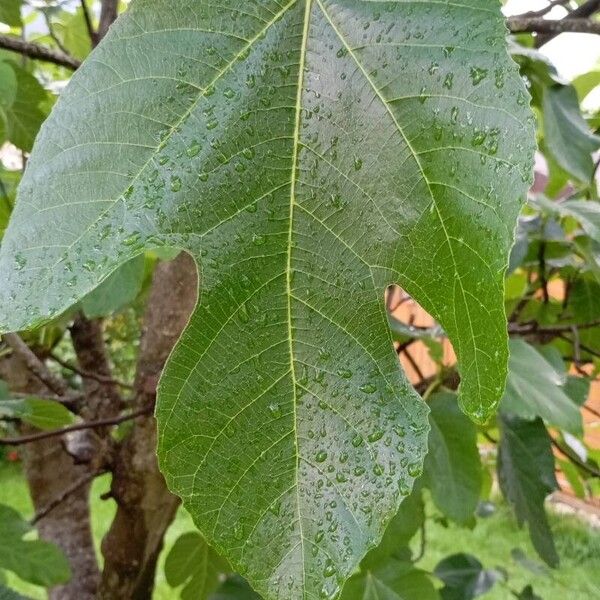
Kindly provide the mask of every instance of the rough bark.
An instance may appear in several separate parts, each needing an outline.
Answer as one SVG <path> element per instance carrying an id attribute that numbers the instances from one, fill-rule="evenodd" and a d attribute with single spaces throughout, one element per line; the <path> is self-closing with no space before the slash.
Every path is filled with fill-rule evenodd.
<path id="1" fill-rule="evenodd" d="M 53 589 L 49 593 L 50 600 L 90 600 L 94 598 L 100 576 L 90 528 L 88 501 L 90 483 L 80 486 L 51 511 L 37 522 L 40 537 L 61 547 L 69 561 L 73 577 L 67 584 Z M 36 513 L 44 510 L 63 494 L 64 490 L 74 486 L 89 474 L 89 465 L 75 465 L 73 459 L 65 450 L 59 437 L 26 445 L 22 450 L 25 474 Z M 48 390 L 27 367 L 24 361 L 15 353 L 0 361 L 0 377 L 8 382 L 13 392 L 44 393 Z"/>
<path id="2" fill-rule="evenodd" d="M 175 515 L 180 500 L 168 491 L 158 467 L 155 453 L 156 443 L 156 428 L 154 418 L 137 419 L 133 431 L 116 454 L 111 492 L 118 506 L 116 516 L 102 544 L 105 563 L 98 597 L 105 600 L 120 598 L 139 600 L 150 598 L 154 582 L 156 563 L 162 547 L 164 534 Z M 136 380 L 136 407 L 143 407 L 155 401 L 157 383 L 168 355 L 188 320 L 197 298 L 197 278 L 195 265 L 189 255 L 182 254 L 173 261 L 160 264 L 156 270 L 144 320 Z"/>

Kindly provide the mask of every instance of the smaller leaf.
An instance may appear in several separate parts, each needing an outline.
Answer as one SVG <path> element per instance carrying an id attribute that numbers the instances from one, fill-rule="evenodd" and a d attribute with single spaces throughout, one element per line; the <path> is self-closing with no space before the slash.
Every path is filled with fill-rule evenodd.
<path id="1" fill-rule="evenodd" d="M 443 393 L 432 396 L 430 400 L 430 417 L 429 451 L 425 460 L 424 469 L 426 485 L 430 488 L 434 502 L 445 516 L 460 523 L 465 523 L 472 518 L 477 506 L 482 485 L 481 463 L 477 443 L 477 432 L 473 423 L 460 411 L 455 394 Z"/>
<path id="2" fill-rule="evenodd" d="M 365 570 L 351 578 L 344 587 L 341 600 L 437 600 L 439 596 L 429 576 L 423 571 L 414 568 L 411 563 L 403 562 L 390 558 L 376 569 L 370 570 Z"/>
<path id="3" fill-rule="evenodd" d="M 21 8 L 22 0 L 0 0 L 0 22 L 8 25 L 12 27 L 22 27 L 21 12 Z"/>
<path id="4" fill-rule="evenodd" d="M 592 133 L 588 125 L 581 115 L 577 94 L 572 86 L 552 86 L 545 89 L 543 101 L 544 125 L 544 135 L 546 146 L 560 166 L 578 179 L 584 182 L 590 182 L 594 169 L 592 153 L 600 147 L 600 138 Z"/>
<path id="5" fill-rule="evenodd" d="M 509 373 L 505 393 L 501 403 L 501 408 L 505 411 L 516 415 L 524 419 L 532 420 L 540 416 L 548 423 L 574 433 L 580 434 L 583 429 L 581 414 L 578 408 L 565 391 L 566 377 L 538 351 L 523 340 L 510 340 Z"/>
<path id="6" fill-rule="evenodd" d="M 141 290 L 144 274 L 145 260 L 142 254 L 123 264 L 94 290 L 83 298 L 81 304 L 83 311 L 88 318 L 95 318 L 105 316 L 117 311 L 133 301 Z"/>
<path id="7" fill-rule="evenodd" d="M 541 419 L 531 421 L 507 414 L 501 410 L 499 419 L 501 430 L 497 465 L 499 482 L 502 493 L 514 508 L 519 525 L 527 523 L 533 544 L 541 558 L 548 564 L 553 567 L 558 565 L 559 560 L 544 509 L 544 502 L 546 495 L 559 488 L 554 473 L 554 458 L 552 451 L 550 438 Z"/>
<path id="8" fill-rule="evenodd" d="M 219 588 L 218 591 L 210 595 L 210 600 L 261 600 L 261 596 L 254 592 L 245 579 L 238 575 L 231 575 L 226 580 Z"/>
<path id="9" fill-rule="evenodd" d="M 0 400 L 0 415 L 21 419 L 21 420 L 42 430 L 48 430 L 57 429 L 74 423 L 74 416 L 66 407 L 59 403 L 54 401 L 31 397 L 31 398 L 8 400 Z"/>
<path id="10" fill-rule="evenodd" d="M 12 571 L 23 580 L 38 585 L 48 587 L 67 582 L 71 575 L 69 565 L 61 550 L 53 544 L 39 540 L 22 540 L 23 536 L 32 528 L 14 509 L 4 505 L 0 505 L 0 568 Z"/>
<path id="11" fill-rule="evenodd" d="M 461 553 L 450 556 L 442 560 L 434 569 L 434 574 L 446 584 L 441 591 L 442 600 L 469 600 L 485 593 L 491 589 L 497 581 L 504 579 L 504 575 L 496 569 L 485 569 L 478 559 L 471 555 Z"/>
<path id="12" fill-rule="evenodd" d="M 531 585 L 526 585 L 516 596 L 518 600 L 543 600 L 540 595 L 535 594 L 533 589 Z"/>
<path id="13" fill-rule="evenodd" d="M 167 556 L 165 564 L 165 574 L 168 584 L 174 588 L 184 585 L 181 594 L 182 600 L 204 600 L 219 587 L 221 575 L 231 570 L 227 562 L 223 559 L 208 545 L 200 534 L 196 532 L 188 532 L 178 538 Z"/>

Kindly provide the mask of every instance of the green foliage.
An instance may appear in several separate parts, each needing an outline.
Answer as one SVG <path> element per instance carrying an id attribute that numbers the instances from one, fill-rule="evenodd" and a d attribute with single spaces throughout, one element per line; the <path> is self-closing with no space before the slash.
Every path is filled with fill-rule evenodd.
<path id="1" fill-rule="evenodd" d="M 519 524 L 527 523 L 534 546 L 541 557 L 551 566 L 557 566 L 559 561 L 544 510 L 544 500 L 548 494 L 558 488 L 554 471 L 554 460 L 549 436 L 541 420 L 528 421 L 512 415 L 500 413 L 501 437 L 498 452 L 498 477 L 502 493 L 514 507 Z"/>
<path id="2" fill-rule="evenodd" d="M 20 189 L 20 196 L 0 254 L 3 330 L 40 325 L 71 306 L 145 248 L 176 245 L 190 251 L 202 269 L 202 298 L 162 377 L 158 401 L 161 464 L 170 485 L 181 496 L 203 534 L 268 598 L 335 596 L 368 549 L 376 543 L 422 469 L 428 427 L 425 407 L 397 367 L 382 306 L 383 291 L 390 281 L 398 281 L 439 320 L 459 356 L 461 406 L 478 421 L 489 417 L 502 393 L 508 359 L 502 284 L 513 227 L 529 177 L 533 135 L 524 87 L 504 48 L 505 29 L 498 8 L 483 0 L 470 0 L 463 6 L 435 2 L 386 4 L 324 0 L 253 4 L 247 12 L 183 2 L 137 0 L 74 77 L 38 138 Z M 427 22 L 421 41 L 407 44 L 398 23 L 418 30 Z M 469 23 L 469 27 L 448 28 L 448 21 Z"/>
<path id="3" fill-rule="evenodd" d="M 229 565 L 207 545 L 203 538 L 196 532 L 188 532 L 179 537 L 171 549 L 166 559 L 165 566 L 165 574 L 168 584 L 175 588 L 182 586 L 180 596 L 182 600 L 206 600 L 219 586 L 221 575 L 230 571 Z"/>
<path id="4" fill-rule="evenodd" d="M 17 418 L 38 428 L 44 430 L 50 430 L 59 428 L 73 423 L 74 419 L 73 414 L 64 406 L 54 401 L 31 397 L 32 398 L 0 400 L 0 416 L 7 416 L 13 418 Z"/>
<path id="5" fill-rule="evenodd" d="M 10 570 L 26 581 L 43 586 L 51 586 L 67 582 L 70 577 L 70 568 L 62 552 L 54 545 L 43 541 L 23 539 L 24 535 L 30 531 L 31 527 L 18 513 L 8 506 L 0 505 L 0 569 Z"/>
<path id="6" fill-rule="evenodd" d="M 438 600 L 439 596 L 429 576 L 424 572 L 415 568 L 409 563 L 404 563 L 394 559 L 390 559 L 385 563 L 379 565 L 371 570 L 365 570 L 351 578 L 344 588 L 341 600 Z"/>
<path id="7" fill-rule="evenodd" d="M 81 307 L 87 318 L 95 318 L 109 315 L 132 303 L 136 298 L 141 290 L 145 271 L 145 262 L 144 255 L 139 255 L 121 266 L 95 289 L 84 297 L 81 302 Z"/>
<path id="8" fill-rule="evenodd" d="M 445 583 L 440 592 L 442 600 L 470 600 L 484 594 L 491 589 L 496 582 L 505 578 L 500 571 L 493 569 L 484 569 L 482 564 L 473 556 L 461 553 L 452 555 L 439 562 L 434 571 L 435 575 Z"/>
<path id="9" fill-rule="evenodd" d="M 425 462 L 424 475 L 425 483 L 431 490 L 433 500 L 440 511 L 447 517 L 461 523 L 465 523 L 472 519 L 479 501 L 482 484 L 481 465 L 477 443 L 477 432 L 475 426 L 460 411 L 454 394 L 446 393 L 432 396 L 430 400 L 430 422 L 429 449 Z"/>
<path id="10" fill-rule="evenodd" d="M 12 27 L 20 27 L 22 23 L 20 11 L 22 2 L 22 0 L 3 0 L 0 3 L 0 22 L 8 25 Z"/>
<path id="11" fill-rule="evenodd" d="M 559 372 L 534 348 L 522 340 L 511 340 L 510 347 L 511 353 L 507 386 L 500 408 L 524 419 L 532 420 L 540 416 L 549 424 L 576 434 L 583 434 L 582 419 L 579 408 L 565 391 L 566 376 L 563 372 Z M 561 367 L 563 363 L 559 356 Z"/>

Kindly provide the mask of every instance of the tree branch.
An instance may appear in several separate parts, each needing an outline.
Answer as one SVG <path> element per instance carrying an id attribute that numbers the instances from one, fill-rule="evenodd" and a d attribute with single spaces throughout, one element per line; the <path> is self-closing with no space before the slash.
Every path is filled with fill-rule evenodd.
<path id="1" fill-rule="evenodd" d="M 118 15 L 118 0 L 101 0 L 101 10 L 98 30 L 97 33 L 97 41 L 101 40 L 106 34 L 110 26 L 116 19 Z"/>
<path id="2" fill-rule="evenodd" d="M 546 43 L 558 35 L 562 33 L 570 32 L 575 33 L 584 33 L 600 35 L 600 22 L 594 21 L 584 18 L 567 18 L 557 20 L 547 19 L 539 17 L 526 18 L 520 17 L 511 17 L 507 20 L 510 33 L 530 33 L 547 34 L 548 40 L 542 43 Z"/>
<path id="3" fill-rule="evenodd" d="M 69 390 L 66 382 L 53 375 L 31 349 L 27 345 L 17 333 L 10 333 L 2 335 L 4 340 L 25 364 L 28 370 L 32 373 L 53 392 L 59 396 L 66 396 Z"/>
<path id="4" fill-rule="evenodd" d="M 112 378 L 111 376 L 107 376 L 84 370 L 62 359 L 54 353 L 50 353 L 49 358 L 64 368 L 84 378 L 92 379 L 100 383 L 115 385 L 125 389 L 132 390 L 134 385 Z"/>
<path id="5" fill-rule="evenodd" d="M 91 41 L 92 47 L 95 47 L 99 41 L 97 32 L 94 29 L 89 11 L 85 0 L 80 0 L 80 2 L 87 30 Z"/>
<path id="6" fill-rule="evenodd" d="M 600 471 L 588 464 L 580 460 L 579 457 L 568 448 L 559 443 L 556 439 L 551 438 L 552 445 L 558 450 L 573 463 L 592 476 L 600 479 Z"/>
<path id="7" fill-rule="evenodd" d="M 67 433 L 72 432 L 117 425 L 122 423 L 151 413 L 154 406 L 147 406 L 127 414 L 116 417 L 85 422 L 55 430 L 47 431 L 10 438 L 0 438 L 0 446 L 4 445 L 11 446 L 27 444 L 53 437 L 61 436 Z"/>
<path id="8" fill-rule="evenodd" d="M 0 34 L 0 48 L 21 54 L 30 58 L 52 63 L 75 71 L 80 65 L 80 61 L 61 52 L 32 42 L 30 42 L 11 36 Z"/>
<path id="9" fill-rule="evenodd" d="M 106 472 L 103 468 L 98 470 L 87 473 L 82 477 L 74 482 L 62 491 L 60 495 L 55 498 L 46 505 L 42 509 L 38 510 L 34 516 L 30 521 L 31 525 L 35 525 L 66 500 L 73 494 L 80 490 L 85 485 L 98 476 Z"/>

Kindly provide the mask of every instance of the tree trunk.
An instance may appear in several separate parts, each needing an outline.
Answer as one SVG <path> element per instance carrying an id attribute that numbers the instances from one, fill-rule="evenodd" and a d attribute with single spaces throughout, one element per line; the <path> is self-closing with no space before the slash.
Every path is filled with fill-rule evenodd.
<path id="1" fill-rule="evenodd" d="M 156 426 L 154 418 L 142 418 L 135 421 L 134 429 L 116 455 L 111 493 L 117 503 L 117 514 L 102 544 L 105 563 L 98 597 L 105 600 L 124 599 L 139 600 L 151 598 L 153 588 L 156 563 L 162 547 L 164 534 L 174 517 L 180 500 L 167 490 L 163 477 L 159 471 L 156 458 Z M 188 320 L 197 300 L 197 280 L 195 264 L 189 255 L 182 254 L 173 261 L 160 264 L 156 269 L 144 321 L 136 379 L 136 408 L 147 406 L 155 401 L 157 383 L 167 358 Z"/>
<path id="2" fill-rule="evenodd" d="M 67 584 L 52 589 L 49 594 L 50 600 L 91 600 L 95 595 L 100 576 L 90 527 L 88 498 L 90 485 L 88 465 L 75 465 L 72 456 L 66 452 L 59 437 L 28 444 L 23 449 L 25 474 L 36 513 L 44 510 L 60 497 L 67 488 L 78 487 L 37 523 L 40 537 L 61 547 L 71 566 L 72 578 Z M 12 354 L 0 362 L 0 376 L 7 381 L 13 391 L 36 394 L 48 391 L 32 374 L 18 356 Z"/>

